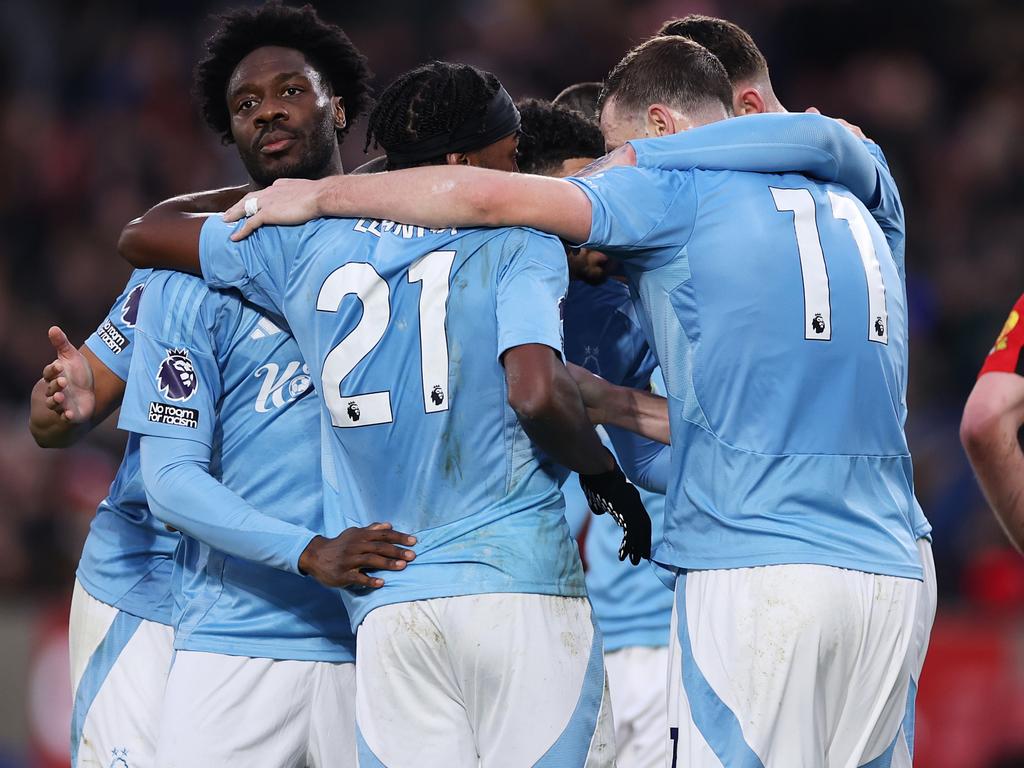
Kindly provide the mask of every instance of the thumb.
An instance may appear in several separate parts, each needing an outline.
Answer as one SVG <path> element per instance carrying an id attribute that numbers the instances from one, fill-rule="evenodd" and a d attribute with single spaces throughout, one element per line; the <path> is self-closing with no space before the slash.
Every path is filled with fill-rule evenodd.
<path id="1" fill-rule="evenodd" d="M 51 326 L 48 331 L 48 337 L 51 344 L 59 356 L 64 357 L 70 356 L 75 350 L 75 349 L 61 328 L 57 326 Z"/>

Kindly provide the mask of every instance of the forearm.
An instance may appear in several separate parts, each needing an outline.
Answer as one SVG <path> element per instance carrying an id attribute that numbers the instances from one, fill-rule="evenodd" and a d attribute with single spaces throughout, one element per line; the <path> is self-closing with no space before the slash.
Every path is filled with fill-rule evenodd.
<path id="1" fill-rule="evenodd" d="M 558 463 L 582 475 L 597 474 L 608 470 L 615 464 L 590 422 L 576 386 L 566 372 L 564 377 L 556 376 L 548 396 L 540 403 L 512 403 L 521 424 L 533 442 Z"/>
<path id="2" fill-rule="evenodd" d="M 667 445 L 671 444 L 667 399 L 643 390 L 609 384 L 603 392 L 599 420 L 606 426 L 626 430 L 653 441 Z"/>
<path id="3" fill-rule="evenodd" d="M 141 443 L 141 462 L 144 482 L 151 510 L 156 517 L 172 527 L 225 553 L 293 573 L 299 573 L 298 564 L 302 552 L 317 534 L 313 531 L 264 514 L 208 474 L 208 450 L 193 441 L 143 436 Z"/>
<path id="4" fill-rule="evenodd" d="M 38 446 L 45 448 L 64 448 L 74 444 L 92 428 L 92 424 L 76 424 L 64 418 L 46 405 L 47 391 L 47 382 L 41 378 L 33 388 L 31 395 L 29 429 Z"/>
<path id="5" fill-rule="evenodd" d="M 879 178 L 874 159 L 861 140 L 835 120 L 817 114 L 766 114 L 749 116 L 741 120 L 726 120 L 666 137 L 633 141 L 638 166 L 682 170 L 693 169 L 801 173 L 823 181 L 839 183 L 845 186 L 869 208 L 878 202 Z"/>
<path id="6" fill-rule="evenodd" d="M 321 216 L 360 217 L 389 219 L 431 228 L 471 226 L 530 226 L 576 242 L 585 241 L 590 233 L 590 204 L 584 193 L 564 180 L 526 174 L 515 174 L 463 166 L 440 166 L 417 168 L 359 176 L 332 177 L 319 182 L 317 206 Z"/>
<path id="7" fill-rule="evenodd" d="M 649 491 L 662 494 L 666 493 L 671 465 L 671 446 L 642 437 L 633 432 L 608 425 L 606 431 L 611 441 L 620 465 L 625 475 L 636 485 Z"/>

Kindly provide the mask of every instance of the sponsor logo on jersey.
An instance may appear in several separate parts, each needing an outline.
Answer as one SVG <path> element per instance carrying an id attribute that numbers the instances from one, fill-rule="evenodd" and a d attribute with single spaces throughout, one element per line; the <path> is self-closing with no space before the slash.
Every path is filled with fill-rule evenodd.
<path id="1" fill-rule="evenodd" d="M 282 369 L 279 364 L 271 362 L 258 367 L 253 375 L 257 378 L 263 378 L 254 409 L 259 413 L 265 413 L 275 408 L 280 408 L 304 395 L 312 389 L 308 366 L 298 361 L 291 361 Z"/>
<path id="2" fill-rule="evenodd" d="M 187 349 L 169 349 L 165 358 L 160 364 L 157 374 L 156 379 L 159 390 L 165 399 L 174 402 L 184 402 L 190 399 L 198 389 L 198 379 Z"/>
<path id="3" fill-rule="evenodd" d="M 199 422 L 199 411 L 196 409 L 177 406 L 151 401 L 148 413 L 148 421 L 156 423 L 197 429 Z"/>
<path id="4" fill-rule="evenodd" d="M 121 316 L 124 323 L 130 328 L 135 327 L 137 321 L 138 313 L 145 285 L 144 283 L 140 283 L 133 288 L 127 296 L 121 310 Z"/>
<path id="5" fill-rule="evenodd" d="M 108 318 L 98 330 L 97 334 L 100 339 L 115 355 L 120 354 L 129 346 L 129 341 L 118 329 Z"/>

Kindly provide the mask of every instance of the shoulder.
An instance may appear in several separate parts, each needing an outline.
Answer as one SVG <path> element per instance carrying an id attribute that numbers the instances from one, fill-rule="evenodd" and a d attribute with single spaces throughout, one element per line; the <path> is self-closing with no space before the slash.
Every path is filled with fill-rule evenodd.
<path id="1" fill-rule="evenodd" d="M 995 343 L 989 353 L 979 375 L 991 372 L 1006 372 L 1024 375 L 1024 316 L 1024 293 L 1018 299 L 1006 320 Z"/>
<path id="2" fill-rule="evenodd" d="M 207 319 L 215 317 L 227 293 L 209 288 L 203 280 L 192 275 L 173 271 L 155 270 L 148 279 L 142 299 L 139 314 L 139 328 L 150 335 L 172 342 L 186 341 L 199 325 L 210 325 Z"/>

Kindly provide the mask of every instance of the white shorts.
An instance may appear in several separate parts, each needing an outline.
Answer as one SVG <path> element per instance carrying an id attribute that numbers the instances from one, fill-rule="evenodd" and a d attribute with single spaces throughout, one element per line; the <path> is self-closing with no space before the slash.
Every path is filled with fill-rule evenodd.
<path id="1" fill-rule="evenodd" d="M 72 767 L 77 768 L 105 768 L 119 764 L 118 759 L 135 768 L 153 768 L 161 707 L 172 654 L 173 632 L 172 627 L 138 618 L 94 598 L 75 580 L 69 624 L 69 646 L 73 702 L 71 742 Z"/>
<path id="2" fill-rule="evenodd" d="M 351 663 L 277 660 L 178 650 L 167 683 L 157 754 L 159 768 L 198 768 L 202 766 L 258 768 L 353 768 L 356 764 L 355 731 L 355 665 Z"/>
<path id="3" fill-rule="evenodd" d="M 618 768 L 658 768 L 664 764 L 664 745 L 667 727 L 665 671 L 668 665 L 669 651 L 667 646 L 655 647 L 633 646 L 606 653 L 605 657 L 614 722 Z"/>
<path id="4" fill-rule="evenodd" d="M 912 732 L 913 682 L 920 670 L 934 608 L 934 571 L 926 572 L 927 582 L 814 565 L 779 565 L 754 568 L 693 571 L 678 576 L 672 633 L 673 647 L 669 669 L 669 737 L 666 765 L 670 768 L 749 766 L 768 768 L 857 768 L 861 766 L 909 766 L 909 752 L 896 749 L 913 734 L 903 735 L 908 715 Z"/>
<path id="5" fill-rule="evenodd" d="M 381 606 L 368 614 L 357 633 L 357 721 L 361 768 L 521 768 L 525 766 L 578 768 L 614 765 L 614 737 L 602 655 L 601 638 L 592 621 L 588 599 L 516 593 L 439 598 Z"/>

